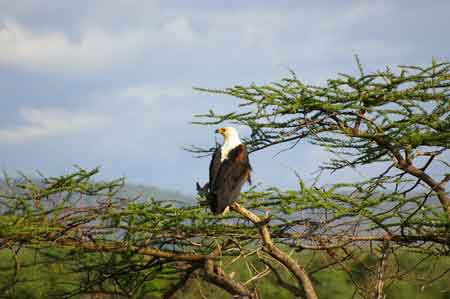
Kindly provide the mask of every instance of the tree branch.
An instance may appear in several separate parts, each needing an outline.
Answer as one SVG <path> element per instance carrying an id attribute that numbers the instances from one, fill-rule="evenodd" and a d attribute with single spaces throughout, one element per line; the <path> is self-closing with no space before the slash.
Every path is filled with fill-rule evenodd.
<path id="1" fill-rule="evenodd" d="M 289 269 L 290 271 L 302 285 L 306 295 L 306 299 L 316 299 L 318 298 L 313 285 L 310 278 L 305 269 L 296 263 L 292 258 L 277 247 L 273 242 L 267 225 L 268 219 L 261 220 L 257 215 L 239 205 L 239 203 L 235 203 L 230 206 L 231 209 L 240 214 L 247 219 L 257 226 L 263 242 L 263 250 L 267 253 L 272 257 Z"/>

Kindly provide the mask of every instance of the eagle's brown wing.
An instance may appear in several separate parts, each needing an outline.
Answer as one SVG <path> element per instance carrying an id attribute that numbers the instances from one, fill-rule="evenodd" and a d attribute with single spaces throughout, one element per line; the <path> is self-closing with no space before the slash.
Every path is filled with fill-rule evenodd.
<path id="1" fill-rule="evenodd" d="M 215 181 L 220 169 L 221 165 L 221 150 L 219 146 L 218 146 L 213 154 L 210 164 L 209 169 L 209 187 L 211 192 L 214 189 Z"/>

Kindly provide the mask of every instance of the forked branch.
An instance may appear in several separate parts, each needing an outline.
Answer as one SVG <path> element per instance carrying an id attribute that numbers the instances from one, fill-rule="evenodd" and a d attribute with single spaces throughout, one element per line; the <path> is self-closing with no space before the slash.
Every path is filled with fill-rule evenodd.
<path id="1" fill-rule="evenodd" d="M 301 266 L 287 254 L 280 249 L 273 243 L 268 226 L 268 219 L 262 219 L 255 214 L 238 204 L 240 203 L 234 203 L 229 207 L 250 221 L 257 226 L 263 243 L 263 250 L 276 260 L 282 264 L 295 276 L 297 280 L 303 287 L 307 299 L 316 299 L 318 298 L 311 280 L 308 274 L 302 266 Z"/>

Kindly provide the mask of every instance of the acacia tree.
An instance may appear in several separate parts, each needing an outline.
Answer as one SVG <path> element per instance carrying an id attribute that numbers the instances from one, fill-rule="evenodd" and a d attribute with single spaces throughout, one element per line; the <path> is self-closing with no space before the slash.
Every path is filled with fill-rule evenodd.
<path id="1" fill-rule="evenodd" d="M 221 90 L 199 89 L 205 92 L 232 96 L 241 100 L 240 110 L 222 115 L 211 112 L 202 116 L 201 125 L 213 125 L 230 122 L 249 127 L 252 133 L 245 141 L 254 153 L 282 143 L 295 152 L 303 139 L 333 153 L 334 157 L 321 166 L 319 170 L 332 172 L 377 164 L 385 168 L 379 173 L 352 183 L 319 184 L 307 185 L 299 178 L 299 190 L 281 190 L 274 187 L 263 190 L 252 189 L 241 196 L 240 203 L 232 205 L 232 213 L 219 217 L 210 214 L 203 204 L 205 195 L 200 192 L 197 205 L 184 205 L 141 198 L 129 198 L 119 194 L 124 180 L 101 183 L 91 180 L 98 170 L 89 171 L 81 169 L 69 175 L 53 178 L 42 178 L 40 182 L 24 178 L 18 182 L 8 181 L 0 198 L 0 246 L 9 252 L 10 263 L 4 283 L 0 287 L 4 298 L 13 298 L 16 285 L 29 283 L 29 279 L 20 274 L 28 265 L 21 262 L 20 253 L 26 251 L 35 253 L 34 264 L 58 264 L 65 275 L 55 283 L 64 286 L 55 295 L 68 298 L 81 294 L 112 294 L 130 298 L 147 298 L 154 294 L 174 299 L 187 289 L 197 287 L 196 281 L 203 281 L 236 296 L 254 298 L 261 296 L 262 283 L 268 283 L 300 298 L 317 298 L 321 273 L 337 270 L 347 273 L 357 298 L 384 298 L 387 285 L 407 278 L 414 269 L 434 259 L 442 261 L 442 256 L 450 256 L 450 201 L 446 186 L 450 179 L 448 157 L 450 138 L 450 64 L 433 62 L 430 67 L 401 66 L 397 72 L 389 70 L 365 74 L 359 64 L 359 76 L 341 75 L 321 86 L 310 86 L 298 80 L 294 74 L 277 82 L 264 85 L 238 86 Z M 429 268 L 429 277 L 418 282 L 423 286 L 448 278 L 449 267 L 439 272 Z M 414 265 L 405 264 L 401 259 L 405 252 L 421 254 Z M 233 272 L 235 264 L 246 268 L 245 274 Z M 205 153 L 211 151 L 194 148 L 194 152 Z M 355 272 L 355 264 L 365 275 Z M 67 285 L 69 278 L 79 283 Z"/>
<path id="2" fill-rule="evenodd" d="M 277 189 L 258 198 L 265 201 L 270 198 L 286 213 L 310 209 L 323 211 L 322 226 L 316 230 L 317 234 L 292 233 L 288 235 L 290 239 L 302 239 L 316 244 L 312 246 L 299 244 L 294 247 L 322 250 L 341 248 L 359 241 L 381 241 L 379 266 L 375 273 L 377 283 L 368 297 L 382 298 L 384 275 L 388 250 L 392 251 L 392 247 L 420 248 L 431 254 L 449 254 L 450 196 L 446 189 L 450 176 L 449 150 L 450 144 L 450 64 L 433 62 L 429 67 L 400 66 L 397 74 L 388 68 L 384 71 L 365 74 L 357 58 L 359 76 L 341 75 L 321 86 L 308 85 L 297 79 L 294 73 L 278 82 L 265 85 L 237 86 L 221 90 L 198 89 L 209 93 L 233 96 L 241 100 L 241 111 L 218 115 L 212 111 L 200 116 L 208 119 L 200 124 L 210 125 L 230 121 L 250 128 L 252 133 L 250 138 L 246 140 L 254 152 L 279 144 L 287 143 L 287 149 L 294 151 L 300 140 L 306 140 L 334 154 L 333 158 L 321 165 L 320 170 L 334 172 L 339 170 L 377 164 L 385 167 L 380 173 L 351 184 L 337 183 L 327 188 L 310 189 L 301 182 L 300 192 L 283 192 Z"/>

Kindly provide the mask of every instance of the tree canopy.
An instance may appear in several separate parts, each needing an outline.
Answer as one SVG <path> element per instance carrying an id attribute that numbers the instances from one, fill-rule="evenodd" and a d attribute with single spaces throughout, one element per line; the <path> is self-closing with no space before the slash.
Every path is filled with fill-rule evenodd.
<path id="1" fill-rule="evenodd" d="M 42 177 L 39 182 L 26 178 L 7 180 L 0 197 L 0 249 L 9 262 L 3 265 L 6 274 L 0 281 L 0 298 L 16 298 L 17 287 L 40 280 L 22 274 L 27 268 L 42 265 L 57 265 L 61 276 L 55 276 L 54 296 L 66 298 L 88 294 L 99 294 L 129 298 L 175 298 L 184 292 L 205 291 L 200 296 L 225 297 L 225 293 L 248 298 L 262 298 L 271 291 L 265 288 L 268 283 L 281 294 L 311 299 L 326 296 L 328 290 L 339 287 L 327 285 L 327 280 L 347 287 L 343 294 L 357 298 L 382 298 L 406 282 L 434 293 L 433 286 L 440 285 L 440 291 L 432 298 L 447 298 L 450 293 L 448 283 L 450 268 L 450 198 L 446 187 L 450 177 L 449 151 L 450 147 L 450 64 L 433 61 L 429 67 L 407 66 L 367 73 L 357 60 L 359 75 L 341 74 L 321 85 L 309 85 L 299 80 L 293 73 L 277 82 L 261 85 L 239 86 L 223 89 L 196 89 L 204 92 L 229 96 L 240 99 L 239 110 L 220 115 L 212 111 L 199 117 L 195 123 L 210 126 L 228 122 L 251 128 L 251 135 L 245 140 L 253 155 L 275 145 L 285 144 L 287 150 L 295 152 L 304 140 L 333 154 L 333 158 L 318 167 L 320 171 L 334 174 L 346 168 L 361 169 L 375 164 L 379 174 L 370 169 L 360 181 L 342 183 L 337 175 L 334 184 L 320 185 L 320 180 L 308 185 L 298 175 L 298 189 L 282 190 L 274 186 L 263 190 L 253 188 L 242 194 L 239 202 L 231 206 L 232 212 L 220 217 L 212 215 L 204 205 L 204 194 L 198 193 L 197 204 L 183 205 L 174 202 L 123 197 L 119 192 L 125 181 L 99 182 L 92 179 L 98 170 L 79 169 L 60 177 Z M 207 292 L 204 285 L 215 285 L 216 295 Z M 192 148 L 195 153 L 209 153 L 209 149 Z"/>

